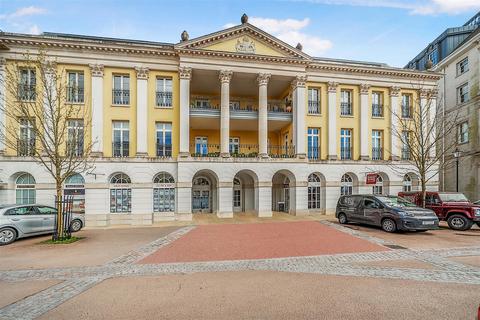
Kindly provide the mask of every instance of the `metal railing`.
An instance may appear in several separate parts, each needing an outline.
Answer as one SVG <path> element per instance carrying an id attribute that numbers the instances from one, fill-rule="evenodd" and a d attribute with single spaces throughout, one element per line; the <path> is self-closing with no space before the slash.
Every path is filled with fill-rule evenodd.
<path id="1" fill-rule="evenodd" d="M 128 157 L 129 155 L 129 142 L 113 142 L 112 145 L 112 156 L 115 157 Z"/>
<path id="2" fill-rule="evenodd" d="M 75 141 L 67 141 L 66 150 L 66 155 L 70 157 L 82 157 L 83 155 L 83 140 L 79 140 Z"/>
<path id="3" fill-rule="evenodd" d="M 410 118 L 412 117 L 412 113 L 411 106 L 408 104 L 402 104 L 401 108 L 402 112 L 402 118 Z"/>
<path id="4" fill-rule="evenodd" d="M 191 156 L 194 157 L 219 157 L 220 155 L 220 145 L 218 144 L 205 144 L 199 143 L 197 144 L 193 144 L 190 146 L 192 151 L 191 152 Z"/>
<path id="5" fill-rule="evenodd" d="M 341 150 L 340 159 L 343 160 L 352 160 L 352 148 L 350 147 L 343 147 L 342 145 Z"/>
<path id="6" fill-rule="evenodd" d="M 126 90 L 114 89 L 112 91 L 112 101 L 114 105 L 129 105 L 130 103 L 130 90 Z"/>
<path id="7" fill-rule="evenodd" d="M 383 160 L 383 148 L 379 147 L 373 147 L 372 150 L 372 160 Z"/>
<path id="8" fill-rule="evenodd" d="M 254 158 L 258 157 L 258 154 L 259 146 L 255 144 L 230 144 L 229 151 L 230 149 L 230 154 L 232 157 L 241 158 Z"/>
<path id="9" fill-rule="evenodd" d="M 295 156 L 295 146 L 291 145 L 286 146 L 284 145 L 269 145 L 267 149 L 268 155 L 272 158 L 294 158 Z"/>
<path id="10" fill-rule="evenodd" d="M 156 156 L 159 157 L 172 157 L 172 145 L 160 144 L 157 143 L 156 146 Z"/>
<path id="11" fill-rule="evenodd" d="M 156 94 L 156 106 L 161 107 L 171 107 L 172 105 L 172 92 L 161 92 L 157 91 Z"/>
<path id="12" fill-rule="evenodd" d="M 375 117 L 383 117 L 383 105 L 381 104 L 372 104 L 372 116 Z"/>
<path id="13" fill-rule="evenodd" d="M 213 105 L 209 103 L 206 105 L 197 105 L 193 103 L 193 104 L 190 105 L 190 109 L 195 110 L 218 110 L 221 108 L 217 105 Z"/>
<path id="14" fill-rule="evenodd" d="M 411 156 L 410 149 L 408 148 L 402 148 L 401 153 L 401 159 L 404 160 L 411 160 Z"/>
<path id="15" fill-rule="evenodd" d="M 311 114 L 320 114 L 320 105 L 319 101 L 311 100 L 309 100 L 308 103 L 308 113 Z"/>
<path id="16" fill-rule="evenodd" d="M 268 112 L 279 112 L 288 113 L 292 112 L 292 108 L 290 106 L 290 108 L 283 104 L 273 104 L 271 103 L 268 107 Z"/>
<path id="17" fill-rule="evenodd" d="M 231 111 L 241 111 L 254 112 L 258 111 L 257 107 L 252 105 L 231 105 L 230 108 Z"/>
<path id="18" fill-rule="evenodd" d="M 35 139 L 20 139 L 18 140 L 17 141 L 17 155 L 20 156 L 33 156 L 35 152 Z"/>
<path id="19" fill-rule="evenodd" d="M 36 100 L 36 85 L 19 84 L 18 87 L 18 99 L 22 101 L 32 101 Z"/>
<path id="20" fill-rule="evenodd" d="M 84 88 L 83 88 L 76 86 L 70 86 L 68 87 L 67 88 L 67 102 L 74 103 L 83 103 L 84 101 Z"/>
<path id="21" fill-rule="evenodd" d="M 321 157 L 320 150 L 320 146 L 312 147 L 314 146 L 309 146 L 308 149 L 307 156 L 310 161 L 320 160 L 320 155 Z"/>
<path id="22" fill-rule="evenodd" d="M 54 218 L 54 228 L 52 236 L 52 241 L 61 241 L 70 238 L 72 232 L 71 228 L 72 216 L 73 200 L 73 196 L 64 196 L 59 198 L 55 197 L 55 202 L 54 204 L 56 209 L 60 208 L 61 212 L 60 211 L 61 217 L 62 222 L 59 228 L 58 212 Z"/>
<path id="23" fill-rule="evenodd" d="M 350 102 L 341 102 L 341 106 L 340 104 L 341 110 L 341 115 L 353 115 L 352 107 L 352 103 Z"/>

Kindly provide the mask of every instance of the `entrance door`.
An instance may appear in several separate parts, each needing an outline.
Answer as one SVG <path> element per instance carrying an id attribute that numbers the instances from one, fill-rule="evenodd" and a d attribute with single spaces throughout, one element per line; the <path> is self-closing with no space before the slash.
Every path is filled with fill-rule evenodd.
<path id="1" fill-rule="evenodd" d="M 193 192 L 192 205 L 192 209 L 193 213 L 210 213 L 210 191 L 208 190 L 194 190 Z"/>
<path id="2" fill-rule="evenodd" d="M 284 189 L 284 201 L 285 205 L 284 208 L 284 212 L 288 213 L 289 211 L 289 207 L 290 193 L 289 186 L 285 186 Z"/>

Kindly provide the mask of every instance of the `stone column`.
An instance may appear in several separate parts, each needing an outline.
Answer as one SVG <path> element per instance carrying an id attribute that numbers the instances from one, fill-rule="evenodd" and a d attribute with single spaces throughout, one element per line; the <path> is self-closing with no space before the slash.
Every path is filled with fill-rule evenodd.
<path id="1" fill-rule="evenodd" d="M 6 119 L 6 115 L 4 111 L 6 100 L 5 96 L 6 92 L 5 84 L 6 78 L 6 58 L 0 58 L 0 155 L 4 155 L 6 151 L 5 134 L 6 136 L 5 129 Z"/>
<path id="2" fill-rule="evenodd" d="M 258 182 L 256 186 L 256 195 L 258 195 L 258 217 L 272 217 L 272 181 L 267 181 L 265 182 Z"/>
<path id="3" fill-rule="evenodd" d="M 190 153 L 189 148 L 189 129 L 190 131 L 189 123 L 190 115 L 189 117 L 190 99 L 190 82 L 192 73 L 192 69 L 189 67 L 183 67 L 179 67 L 180 87 L 180 148 L 179 157 L 188 157 Z"/>
<path id="4" fill-rule="evenodd" d="M 437 101 L 438 89 L 433 89 L 429 91 L 428 99 L 429 97 L 429 122 L 428 127 L 430 128 L 431 126 L 430 140 L 431 138 L 430 143 L 432 147 L 430 150 L 430 157 L 433 158 L 436 156 L 436 144 L 440 142 L 439 141 L 435 141 L 437 137 L 436 134 L 436 126 L 438 123 L 435 118 L 437 113 Z"/>
<path id="5" fill-rule="evenodd" d="M 228 70 L 221 70 L 219 76 L 221 83 L 221 112 L 220 135 L 221 147 L 220 151 L 222 157 L 230 157 L 229 149 L 230 127 L 229 128 L 230 118 L 230 101 L 229 86 L 231 78 L 232 78 L 233 72 Z"/>
<path id="6" fill-rule="evenodd" d="M 362 84 L 360 87 L 360 117 L 361 115 L 360 124 L 360 137 L 361 149 L 360 147 L 361 155 L 361 160 L 369 160 L 369 152 L 368 148 L 369 136 L 369 129 L 368 125 L 369 113 L 369 107 L 368 102 L 370 85 L 366 84 Z"/>
<path id="7" fill-rule="evenodd" d="M 92 86 L 91 90 L 92 94 L 92 112 L 91 116 L 92 126 L 92 141 L 94 144 L 92 150 L 92 156 L 103 156 L 103 86 L 104 66 L 99 64 L 90 65 L 92 80 L 91 82 Z"/>
<path id="8" fill-rule="evenodd" d="M 329 141 L 328 150 L 328 160 L 337 160 L 337 145 L 338 135 L 336 121 L 337 123 L 337 92 L 338 82 L 328 82 L 328 143 Z"/>
<path id="9" fill-rule="evenodd" d="M 45 75 L 45 87 L 43 88 L 44 92 L 41 96 L 43 96 L 44 117 L 44 121 L 43 128 L 48 131 L 47 129 L 53 130 L 52 125 L 58 119 L 55 119 L 54 111 L 52 112 L 51 108 L 55 108 L 54 104 L 56 103 L 57 95 L 57 88 L 56 84 L 57 78 L 57 66 L 55 62 L 49 61 L 45 61 L 44 69 Z M 53 132 L 51 132 L 48 136 L 52 137 L 52 138 L 46 140 L 46 144 L 53 149 L 54 142 L 53 137 Z"/>
<path id="10" fill-rule="evenodd" d="M 400 88 L 395 86 L 390 88 L 390 103 L 391 113 L 390 111 L 391 119 L 391 128 L 390 132 L 391 144 L 391 160 L 398 161 L 400 158 L 399 154 L 401 146 L 399 144 L 399 139 L 398 134 L 400 133 L 399 124 L 401 115 L 401 111 L 399 107 L 399 98 Z"/>
<path id="11" fill-rule="evenodd" d="M 292 183 L 291 188 L 295 188 L 295 201 L 294 205 L 295 205 L 293 212 L 296 216 L 306 215 L 309 213 L 308 208 L 308 182 L 306 181 L 298 181 L 294 186 Z"/>
<path id="12" fill-rule="evenodd" d="M 257 78 L 259 89 L 258 121 L 259 156 L 263 158 L 268 157 L 268 108 L 267 102 L 268 103 L 267 89 L 269 80 L 271 76 L 270 74 L 260 73 Z"/>
<path id="13" fill-rule="evenodd" d="M 294 79 L 292 83 L 293 95 L 292 94 L 293 101 L 294 123 L 293 127 L 294 129 L 294 137 L 293 141 L 295 145 L 295 150 L 297 157 L 304 159 L 306 156 L 305 139 L 306 135 L 305 124 L 306 94 L 305 89 L 305 85 L 307 80 L 307 76 L 297 76 L 295 80 Z"/>
<path id="14" fill-rule="evenodd" d="M 178 182 L 176 185 L 176 208 L 175 212 L 176 216 L 176 220 L 191 220 L 192 214 L 192 182 Z"/>
<path id="15" fill-rule="evenodd" d="M 218 198 L 219 207 L 217 213 L 218 218 L 233 218 L 233 182 L 220 182 L 218 190 L 219 191 Z"/>
<path id="16" fill-rule="evenodd" d="M 137 85 L 137 126 L 136 124 L 137 132 L 137 150 L 136 157 L 144 157 L 148 155 L 148 124 L 147 120 L 148 108 L 148 68 L 144 67 L 136 67 Z"/>

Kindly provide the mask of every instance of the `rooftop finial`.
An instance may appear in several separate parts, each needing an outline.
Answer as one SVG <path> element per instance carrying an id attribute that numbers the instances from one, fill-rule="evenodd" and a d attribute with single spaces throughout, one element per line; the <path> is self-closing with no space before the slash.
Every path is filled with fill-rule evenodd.
<path id="1" fill-rule="evenodd" d="M 187 31 L 185 29 L 181 34 L 181 41 L 184 42 L 184 41 L 188 41 L 189 37 L 189 35 Z"/>
<path id="2" fill-rule="evenodd" d="M 297 49 L 301 51 L 303 50 L 303 45 L 300 43 L 299 42 L 296 46 L 296 50 Z"/>
<path id="3" fill-rule="evenodd" d="M 244 24 L 248 22 L 248 16 L 244 13 L 241 17 L 241 23 Z"/>
<path id="4" fill-rule="evenodd" d="M 433 61 L 430 59 L 428 59 L 425 63 L 424 67 L 425 67 L 426 70 L 430 70 L 433 66 Z"/>

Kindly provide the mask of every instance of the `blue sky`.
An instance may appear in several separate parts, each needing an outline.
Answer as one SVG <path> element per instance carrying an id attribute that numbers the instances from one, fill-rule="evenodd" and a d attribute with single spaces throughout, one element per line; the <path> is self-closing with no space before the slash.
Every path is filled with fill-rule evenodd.
<path id="1" fill-rule="evenodd" d="M 305 51 L 315 56 L 384 62 L 394 66 L 402 67 L 446 28 L 462 25 L 480 9 L 480 0 L 288 0 L 268 1 L 264 0 L 220 1 L 154 1 L 138 0 L 134 1 L 52 0 L 46 1 L 0 0 L 0 29 L 8 32 L 37 33 L 45 31 L 116 37 L 177 43 L 182 31 L 187 29 L 191 38 L 219 30 L 227 26 L 240 23 L 240 16 L 245 12 L 250 16 L 249 22 L 293 45 L 301 41 Z"/>

